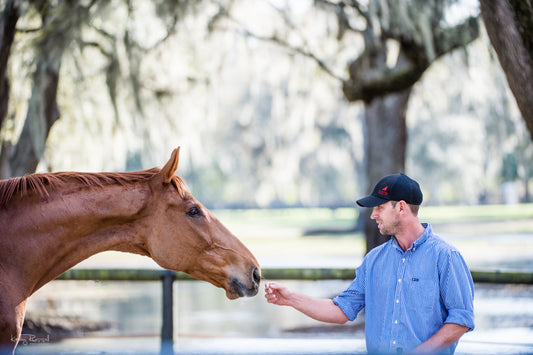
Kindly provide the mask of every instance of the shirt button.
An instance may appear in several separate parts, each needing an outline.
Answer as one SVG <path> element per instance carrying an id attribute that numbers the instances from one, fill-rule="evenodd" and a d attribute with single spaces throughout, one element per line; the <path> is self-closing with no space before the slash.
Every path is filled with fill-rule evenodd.
<path id="1" fill-rule="evenodd" d="M 404 263 L 406 259 L 404 258 L 402 258 L 402 260 Z"/>
<path id="2" fill-rule="evenodd" d="M 397 298 L 396 303 L 399 303 L 399 299 L 398 300 Z"/>
<path id="3" fill-rule="evenodd" d="M 398 324 L 398 321 L 396 320 L 393 322 L 396 324 Z"/>
<path id="4" fill-rule="evenodd" d="M 394 346 L 396 343 L 396 341 L 391 342 L 393 343 Z"/>
<path id="5" fill-rule="evenodd" d="M 398 279 L 398 282 L 401 283 L 402 281 L 402 279 Z"/>

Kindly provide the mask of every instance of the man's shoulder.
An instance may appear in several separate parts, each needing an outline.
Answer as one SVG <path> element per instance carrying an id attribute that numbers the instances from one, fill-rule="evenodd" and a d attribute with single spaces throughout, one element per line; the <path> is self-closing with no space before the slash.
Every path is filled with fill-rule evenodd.
<path id="1" fill-rule="evenodd" d="M 438 235 L 432 234 L 427 240 L 425 244 L 427 245 L 426 251 L 430 254 L 425 254 L 429 257 L 430 256 L 436 260 L 438 265 L 444 265 L 445 263 L 452 262 L 463 259 L 461 252 L 452 244 Z"/>
<path id="2" fill-rule="evenodd" d="M 439 236 L 439 235 L 433 233 L 427 237 L 426 243 L 433 248 L 438 251 L 445 252 L 458 252 L 458 249 L 452 244 L 448 241 Z"/>
<path id="3" fill-rule="evenodd" d="M 366 254 L 365 259 L 371 259 L 375 258 L 387 251 L 392 247 L 392 237 L 390 240 L 372 249 Z"/>

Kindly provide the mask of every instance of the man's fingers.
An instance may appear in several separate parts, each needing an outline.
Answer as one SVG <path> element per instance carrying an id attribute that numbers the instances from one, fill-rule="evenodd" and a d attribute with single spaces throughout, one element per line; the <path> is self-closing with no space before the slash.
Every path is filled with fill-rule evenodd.
<path id="1" fill-rule="evenodd" d="M 279 284 L 278 284 L 275 282 L 267 282 L 265 285 L 265 289 L 267 290 L 271 289 L 271 290 L 280 288 Z"/>

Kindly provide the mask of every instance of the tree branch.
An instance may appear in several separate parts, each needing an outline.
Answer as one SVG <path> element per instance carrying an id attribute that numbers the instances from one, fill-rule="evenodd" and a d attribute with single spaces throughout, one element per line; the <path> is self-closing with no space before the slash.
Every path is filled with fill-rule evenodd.
<path id="1" fill-rule="evenodd" d="M 464 22 L 452 28 L 433 33 L 433 39 L 435 51 L 434 56 L 430 57 L 427 50 L 421 45 L 405 38 L 394 38 L 394 33 L 384 33 L 385 37 L 400 41 L 400 54 L 395 68 L 387 68 L 384 59 L 377 60 L 378 56 L 386 57 L 386 49 L 384 45 L 380 47 L 368 48 L 363 52 L 361 56 L 351 63 L 349 69 L 350 79 L 343 83 L 343 90 L 346 98 L 350 101 L 362 100 L 369 103 L 376 97 L 380 97 L 409 88 L 417 82 L 429 66 L 438 58 L 454 50 L 465 46 L 477 38 L 479 34 L 479 26 L 477 18 L 471 17 Z"/>
<path id="2" fill-rule="evenodd" d="M 347 1 L 334 2 L 327 0 L 314 0 L 315 4 L 329 10 L 331 9 L 335 14 L 337 18 L 338 24 L 338 31 L 337 40 L 342 40 L 344 33 L 348 30 L 358 33 L 362 33 L 362 31 L 358 30 L 351 26 L 347 15 L 345 9 L 347 6 L 353 8 L 360 16 L 364 18 L 367 24 L 368 24 L 370 20 L 370 16 L 368 12 L 364 10 L 361 4 L 357 0 Z"/>
<path id="3" fill-rule="evenodd" d="M 477 17 L 470 17 L 462 23 L 449 29 L 434 34 L 434 41 L 437 58 L 458 48 L 464 47 L 472 42 L 479 37 L 479 22 Z"/>
<path id="4" fill-rule="evenodd" d="M 216 27 L 217 22 L 222 18 L 226 18 L 231 22 L 237 25 L 238 29 L 236 32 L 245 37 L 251 37 L 261 41 L 273 43 L 290 51 L 308 58 L 314 61 L 318 65 L 320 69 L 333 78 L 342 82 L 346 80 L 343 76 L 337 74 L 321 59 L 312 52 L 301 47 L 296 47 L 292 46 L 285 40 L 275 35 L 267 36 L 257 34 L 247 29 L 235 19 L 231 17 L 230 11 L 226 8 L 220 7 L 218 12 L 209 23 L 209 30 L 213 31 Z M 291 22 L 289 17 L 286 16 L 286 13 L 275 6 L 270 2 L 267 3 L 280 15 L 287 27 L 292 30 L 298 31 L 298 28 Z M 339 5 L 326 0 L 315 0 L 315 2 L 320 2 L 328 6 L 334 7 L 338 9 Z M 357 3 L 357 1 L 353 0 L 349 3 Z M 350 29 L 357 32 L 356 30 L 350 27 Z"/>
<path id="5" fill-rule="evenodd" d="M 276 44 L 288 50 L 306 57 L 311 59 L 326 73 L 333 78 L 341 81 L 346 80 L 333 72 L 333 70 L 328 67 L 324 61 L 319 58 L 311 52 L 302 48 L 296 47 L 291 46 L 288 42 L 280 38 L 275 35 L 271 36 L 263 36 L 253 33 L 247 29 L 243 29 L 242 32 L 244 36 L 252 37 L 258 39 L 262 41 L 269 42 Z"/>
<path id="6" fill-rule="evenodd" d="M 369 57 L 376 55 L 366 50 L 358 59 L 350 65 L 350 80 L 344 81 L 343 86 L 343 93 L 348 101 L 353 102 L 360 100 L 367 102 L 371 101 L 377 97 L 382 97 L 389 94 L 405 90 L 415 84 L 429 66 L 429 62 L 425 65 L 413 65 L 410 61 L 405 61 L 405 64 L 400 67 L 393 69 L 389 69 L 384 67 L 374 68 L 369 67 L 366 63 L 370 62 Z"/>
<path id="7" fill-rule="evenodd" d="M 350 1 L 349 1 L 348 5 L 354 8 L 367 22 L 368 24 L 370 21 L 370 15 L 367 10 L 364 9 L 362 4 L 358 1 L 356 0 L 352 0 Z"/>

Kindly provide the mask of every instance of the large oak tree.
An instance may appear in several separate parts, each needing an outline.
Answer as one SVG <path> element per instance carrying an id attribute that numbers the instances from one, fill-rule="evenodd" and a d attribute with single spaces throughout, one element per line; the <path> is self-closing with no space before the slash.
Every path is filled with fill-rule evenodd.
<path id="1" fill-rule="evenodd" d="M 364 40 L 364 51 L 349 64 L 349 79 L 345 80 L 343 86 L 344 95 L 349 102 L 363 101 L 365 109 L 365 155 L 366 175 L 369 192 L 380 178 L 386 175 L 405 171 L 405 166 L 407 139 L 406 113 L 413 86 L 436 60 L 458 48 L 463 48 L 478 37 L 479 29 L 477 18 L 470 17 L 457 24 L 449 25 L 446 16 L 446 9 L 450 2 L 446 0 L 400 1 L 394 0 L 370 1 L 366 7 L 363 1 L 344 1 L 334 2 L 325 0 L 318 2 L 334 8 L 338 17 L 341 31 L 351 30 L 360 32 Z M 368 251 L 390 238 L 380 235 L 375 222 L 369 219 L 371 210 L 366 209 L 362 216 L 365 221 L 365 232 Z M 350 28 L 346 9 L 351 8 L 367 23 L 363 30 Z M 398 49 L 394 58 L 390 58 L 391 52 L 389 47 L 392 42 Z"/>

